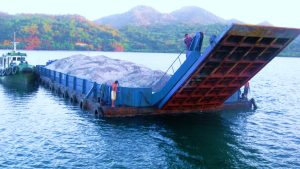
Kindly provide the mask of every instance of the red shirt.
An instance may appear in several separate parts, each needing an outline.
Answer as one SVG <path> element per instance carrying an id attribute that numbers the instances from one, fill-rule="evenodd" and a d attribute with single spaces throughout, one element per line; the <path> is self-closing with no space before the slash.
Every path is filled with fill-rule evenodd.
<path id="1" fill-rule="evenodd" d="M 112 90 L 116 92 L 117 90 L 118 84 L 117 83 L 113 83 L 112 86 Z"/>

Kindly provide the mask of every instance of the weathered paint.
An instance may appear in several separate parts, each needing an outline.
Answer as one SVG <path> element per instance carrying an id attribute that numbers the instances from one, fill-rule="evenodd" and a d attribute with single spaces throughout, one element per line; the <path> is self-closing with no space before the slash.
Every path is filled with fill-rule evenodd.
<path id="1" fill-rule="evenodd" d="M 220 107 L 231 96 L 256 74 L 293 40 L 299 35 L 300 31 L 299 29 L 284 28 L 260 26 L 240 25 L 232 25 L 224 34 L 217 39 L 216 43 L 209 47 L 203 55 L 199 55 L 199 51 L 191 51 L 187 61 L 192 57 L 198 58 L 192 66 L 187 71 L 165 96 L 162 97 L 162 100 L 159 104 L 159 108 L 165 110 L 179 110 L 177 109 L 194 111 L 199 110 L 203 111 Z"/>
<path id="2" fill-rule="evenodd" d="M 40 80 L 41 84 L 48 88 L 52 91 L 63 96 L 64 98 L 69 99 L 74 103 L 77 103 L 83 109 L 95 113 L 99 116 L 112 117 L 144 115 L 156 115 L 169 114 L 188 113 L 192 112 L 188 110 L 177 109 L 179 110 L 167 110 L 167 111 L 159 109 L 156 105 L 152 105 L 148 99 L 153 95 L 150 88 L 129 88 L 119 87 L 119 91 L 117 97 L 116 104 L 117 108 L 112 108 L 111 105 L 110 95 L 111 89 L 110 85 L 104 84 L 100 84 L 83 79 L 73 76 L 67 75 L 62 73 L 47 69 L 43 66 L 37 66 L 37 71 L 40 76 Z M 251 105 L 247 102 L 234 101 L 235 97 L 232 102 L 229 103 L 214 109 L 206 110 L 208 111 L 212 111 L 229 108 L 251 108 Z M 83 86 L 82 84 L 84 80 L 86 84 L 89 84 L 87 88 L 89 92 L 83 93 Z M 69 77 L 60 79 L 54 77 L 58 74 L 61 74 L 61 77 Z M 73 84 L 71 87 L 66 84 L 72 82 Z M 200 111 L 192 111 L 194 112 L 202 112 Z"/>
<path id="3" fill-rule="evenodd" d="M 261 26 L 237 25 L 232 25 L 201 55 L 200 48 L 195 48 L 190 52 L 188 57 L 163 88 L 159 92 L 153 93 L 151 88 L 133 88 L 119 87 L 117 95 L 116 108 L 110 107 L 111 103 L 110 95 L 111 91 L 111 84 L 100 84 L 84 79 L 47 69 L 43 66 L 37 66 L 37 70 L 40 75 L 42 83 L 50 87 L 55 90 L 61 91 L 65 96 L 69 96 L 73 102 L 77 101 L 82 108 L 107 117 L 126 116 L 168 114 L 213 111 L 228 108 L 251 108 L 251 103 L 247 100 L 240 100 L 237 91 L 249 80 L 268 63 L 295 38 L 299 35 L 300 31 L 299 29 L 282 28 Z M 193 39 L 194 44 L 201 41 Z M 200 38 L 199 35 L 194 38 Z"/>

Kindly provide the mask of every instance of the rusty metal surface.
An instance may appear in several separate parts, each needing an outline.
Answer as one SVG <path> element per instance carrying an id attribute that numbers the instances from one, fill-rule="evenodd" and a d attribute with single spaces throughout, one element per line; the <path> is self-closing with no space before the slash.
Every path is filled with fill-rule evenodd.
<path id="1" fill-rule="evenodd" d="M 103 104 L 98 100 L 92 97 L 85 100 L 85 95 L 80 92 L 76 92 L 76 91 L 67 87 L 62 83 L 58 83 L 54 81 L 49 77 L 44 76 L 40 76 L 40 83 L 55 93 L 62 96 L 66 99 L 70 99 L 73 104 L 79 104 L 80 108 L 93 114 L 97 117 L 123 117 L 136 116 L 159 115 L 173 114 L 194 113 L 199 113 L 199 111 L 182 110 L 162 110 L 154 106 L 148 107 L 131 107 L 125 106 L 111 107 L 111 105 Z M 213 111 L 227 109 L 238 109 L 251 108 L 250 102 L 231 102 L 233 103 L 225 104 L 221 107 L 210 109 L 205 110 L 207 111 Z"/>
<path id="2" fill-rule="evenodd" d="M 299 35 L 300 31 L 299 29 L 284 28 L 263 26 L 239 25 L 232 25 L 218 40 L 217 44 L 203 55 L 204 59 L 191 73 L 188 78 L 184 81 L 176 91 L 162 107 L 161 110 L 203 111 L 211 109 L 215 109 L 223 105 L 224 101 L 228 98 L 254 76 L 294 39 Z"/>

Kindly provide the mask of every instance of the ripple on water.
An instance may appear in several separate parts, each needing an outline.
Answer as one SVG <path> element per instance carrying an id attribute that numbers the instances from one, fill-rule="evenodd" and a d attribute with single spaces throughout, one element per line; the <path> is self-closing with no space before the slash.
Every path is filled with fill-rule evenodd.
<path id="1" fill-rule="evenodd" d="M 300 110 L 300 91 L 296 87 L 300 82 L 300 76 L 295 72 L 300 71 L 300 59 L 277 58 L 251 81 L 251 96 L 255 98 L 259 108 L 255 111 L 229 111 L 191 115 L 151 117 L 121 118 L 108 119 L 108 118 L 97 119 L 92 115 L 82 111 L 75 105 L 42 87 L 37 87 L 30 90 L 19 91 L 0 85 L 0 168 L 7 168 L 296 168 L 300 166 Z"/>

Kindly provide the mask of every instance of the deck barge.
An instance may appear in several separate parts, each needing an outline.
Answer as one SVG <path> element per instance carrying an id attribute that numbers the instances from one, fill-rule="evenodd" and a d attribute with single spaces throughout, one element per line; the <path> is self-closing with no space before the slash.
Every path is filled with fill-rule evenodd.
<path id="1" fill-rule="evenodd" d="M 218 37 L 212 41 L 210 46 L 202 53 L 201 49 L 203 34 L 197 33 L 193 40 L 188 53 L 187 59 L 183 62 L 178 58 L 174 61 L 180 62 L 181 66 L 174 73 L 165 85 L 158 92 L 153 92 L 151 88 L 137 88 L 119 87 L 117 95 L 116 107 L 111 107 L 111 86 L 106 84 L 101 84 L 67 74 L 48 69 L 44 66 L 37 66 L 37 73 L 39 74 L 41 83 L 66 98 L 70 98 L 71 102 L 78 103 L 81 108 L 91 112 L 99 116 L 110 117 L 117 117 L 143 115 L 150 115 L 171 114 L 213 111 L 225 109 L 229 109 L 252 108 L 253 102 L 249 99 L 241 99 L 239 90 L 245 84 L 262 69 L 291 42 L 300 34 L 300 29 L 264 26 L 244 25 L 233 24 Z"/>

